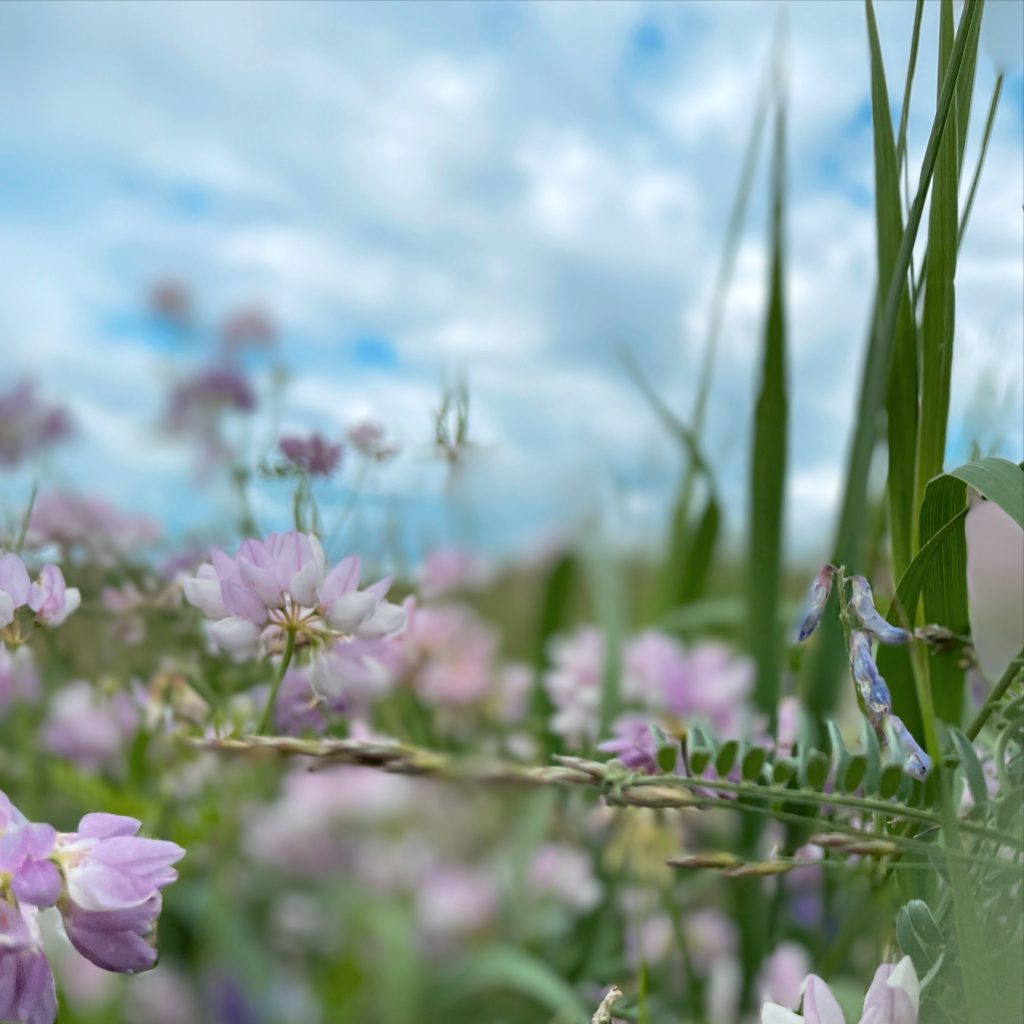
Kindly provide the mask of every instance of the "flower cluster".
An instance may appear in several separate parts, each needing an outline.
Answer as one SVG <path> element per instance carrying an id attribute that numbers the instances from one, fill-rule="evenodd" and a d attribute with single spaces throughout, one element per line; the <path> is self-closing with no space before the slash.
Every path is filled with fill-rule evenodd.
<path id="1" fill-rule="evenodd" d="M 847 629 L 851 672 L 861 705 L 870 724 L 883 740 L 893 739 L 905 754 L 905 770 L 919 780 L 924 780 L 931 768 L 931 759 L 914 738 L 903 722 L 892 710 L 892 700 L 887 683 L 880 673 L 872 652 L 873 639 L 883 644 L 896 645 L 910 643 L 910 631 L 889 624 L 876 609 L 870 584 L 863 576 L 844 577 L 842 569 L 830 564 L 824 567 L 812 583 L 796 636 L 798 642 L 810 636 L 820 623 L 834 578 L 839 577 L 841 596 L 849 582 L 851 594 L 849 602 L 841 608 L 840 614 L 845 624 L 852 613 L 862 627 Z"/>
<path id="2" fill-rule="evenodd" d="M 328 441 L 317 431 L 304 437 L 291 435 L 281 437 L 278 442 L 278 448 L 285 459 L 295 468 L 311 476 L 330 476 L 337 468 L 341 461 L 343 448 L 340 443 L 334 444 Z"/>
<path id="3" fill-rule="evenodd" d="M 178 877 L 173 866 L 186 852 L 175 843 L 139 837 L 140 821 L 118 815 L 94 813 L 83 816 L 76 832 L 58 833 L 51 825 L 30 823 L 0 791 L 0 979 L 0 1019 L 26 1024 L 52 1024 L 56 1017 L 55 983 L 43 946 L 38 920 L 39 911 L 54 907 L 59 910 L 68 940 L 83 957 L 107 971 L 133 973 L 150 969 L 156 964 L 155 931 L 162 901 L 161 890 Z"/>
<path id="4" fill-rule="evenodd" d="M 21 639 L 20 631 L 15 628 L 16 613 L 22 608 L 27 608 L 34 614 L 35 622 L 48 627 L 58 627 L 80 606 L 81 596 L 77 588 L 67 588 L 61 569 L 51 564 L 44 565 L 36 581 L 31 580 L 25 564 L 17 554 L 9 552 L 0 556 L 0 630 L 4 630 L 4 638 L 15 643 Z"/>
<path id="5" fill-rule="evenodd" d="M 745 700 L 753 685 L 753 666 L 748 659 L 736 656 L 726 645 L 709 641 L 687 648 L 675 638 L 652 628 L 636 635 L 626 643 L 620 667 L 623 700 L 645 714 L 627 713 L 615 725 L 616 738 L 601 748 L 630 760 L 634 752 L 638 765 L 648 761 L 647 723 L 653 716 L 678 721 L 700 721 L 723 733 L 740 730 L 749 723 L 743 721 Z M 552 667 L 545 675 L 544 684 L 555 709 L 549 727 L 573 746 L 597 739 L 602 680 L 605 669 L 605 643 L 603 633 L 590 625 L 553 641 L 550 652 Z"/>
<path id="6" fill-rule="evenodd" d="M 29 520 L 27 542 L 35 548 L 52 543 L 66 549 L 73 548 L 102 565 L 109 564 L 156 540 L 161 532 L 159 524 L 145 517 L 125 515 L 101 498 L 60 491 L 52 491 L 40 495 L 33 506 Z"/>
<path id="7" fill-rule="evenodd" d="M 27 457 L 39 452 L 68 437 L 72 432 L 71 420 L 65 410 L 56 406 L 46 406 L 37 396 L 35 386 L 30 382 L 22 382 L 0 396 L 0 466 L 15 466 Z"/>
<path id="8" fill-rule="evenodd" d="M 242 657 L 280 648 L 289 633 L 298 641 L 325 647 L 347 639 L 376 640 L 400 630 L 405 622 L 404 609 L 384 600 L 391 583 L 390 577 L 359 590 L 360 559 L 349 555 L 328 572 L 325 552 L 315 535 L 290 531 L 270 534 L 263 540 L 245 539 L 234 556 L 213 549 L 210 562 L 200 565 L 195 576 L 184 580 L 185 597 L 212 621 L 208 631 L 213 642 L 224 651 Z"/>

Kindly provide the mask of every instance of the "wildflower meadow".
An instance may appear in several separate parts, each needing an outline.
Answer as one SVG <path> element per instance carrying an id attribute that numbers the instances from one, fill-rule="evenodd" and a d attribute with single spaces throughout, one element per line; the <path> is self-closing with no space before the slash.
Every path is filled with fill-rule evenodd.
<path id="1" fill-rule="evenodd" d="M 304 347 L 295 379 L 297 291 L 239 289 L 224 312 L 213 275 L 151 272 L 142 241 L 108 260 L 132 279 L 130 313 L 104 314 L 109 335 L 144 339 L 162 361 L 133 427 L 116 404 L 88 403 L 48 348 L 41 372 L 21 372 L 37 335 L 61 328 L 39 307 L 40 329 L 5 320 L 0 360 L 0 1020 L 5 1024 L 1012 1024 L 1024 1020 L 1024 490 L 1019 361 L 994 370 L 1009 404 L 983 399 L 985 418 L 964 415 L 955 360 L 965 338 L 980 352 L 976 293 L 963 280 L 1024 291 L 1020 265 L 968 246 L 987 193 L 1013 197 L 997 209 L 1021 249 L 1020 181 L 1004 183 L 988 156 L 998 117 L 1024 150 L 1020 0 L 802 1 L 771 15 L 731 112 L 740 154 L 691 201 L 722 214 L 715 245 L 678 275 L 705 275 L 696 344 L 670 352 L 689 390 L 624 329 L 609 346 L 610 388 L 632 402 L 612 428 L 626 469 L 648 466 L 651 436 L 666 447 L 673 475 L 637 539 L 599 511 L 499 544 L 525 524 L 538 491 L 558 512 L 586 491 L 589 461 L 566 489 L 544 481 L 568 439 L 544 425 L 566 410 L 585 422 L 615 418 L 595 400 L 573 353 L 553 391 L 530 366 L 528 344 L 499 373 L 498 390 L 539 443 L 531 457 L 471 485 L 489 463 L 500 462 L 501 433 L 472 368 L 450 358 L 430 409 L 410 421 L 390 341 L 361 335 L 354 349 L 363 370 Z M 436 49 L 457 19 L 476 19 L 520 55 L 511 57 L 523 103 L 534 88 L 519 19 L 571 20 L 581 62 L 599 26 L 645 18 L 622 74 L 658 93 L 655 73 L 635 69 L 669 60 L 659 18 L 759 17 L 768 4 L 26 5 L 4 17 L 34 19 L 27 53 L 59 46 L 47 33 L 74 16 L 88 48 L 100 16 L 188 18 L 181 45 L 198 53 L 216 36 L 225 55 L 244 52 L 247 19 L 274 16 L 281 61 L 307 19 L 372 19 L 363 54 L 352 60 L 382 61 L 390 33 L 430 31 Z M 847 17 L 861 56 L 855 84 L 827 76 L 814 87 L 863 89 L 864 179 L 854 187 L 858 231 L 872 262 L 856 323 L 815 290 L 831 256 L 800 253 L 793 198 L 823 173 L 795 158 L 792 70 L 804 59 L 800 18 Z M 406 106 L 384 122 L 368 114 L 384 170 L 359 196 L 357 220 L 433 186 L 415 154 L 436 148 L 471 180 L 471 104 L 451 71 L 432 92 L 418 79 Z M 582 156 L 578 137 L 559 211 L 558 264 L 585 276 L 596 249 L 573 248 L 567 218 L 627 186 Z M 325 251 L 247 235 L 232 251 L 266 256 L 275 279 L 349 287 Z M 217 245 L 203 218 L 260 216 L 276 199 L 254 184 L 248 199 L 211 198 L 181 190 L 159 200 Z M 789 537 L 807 492 L 792 488 L 803 454 L 844 423 L 829 461 L 833 495 Z M 419 266 L 475 221 L 469 205 L 447 222 L 426 206 L 402 207 Z M 751 354 L 752 378 L 725 394 L 738 375 L 728 320 L 753 258 L 759 289 L 739 349 Z M 380 274 L 388 306 L 440 302 L 447 285 Z M 326 66 L 304 59 L 287 67 L 306 95 L 341 103 Z M 462 262 L 455 301 L 471 309 L 477 270 L 501 280 L 486 244 Z M 564 320 L 633 324 L 596 286 Z M 103 365 L 102 377 L 126 380 L 144 364 L 141 341 Z M 372 373 L 374 401 L 339 399 L 332 380 Z M 636 269 L 626 288 L 653 302 L 646 252 L 620 257 Z M 301 121 L 302 138 L 323 139 L 346 119 Z M 660 177 L 642 193 L 657 219 L 671 190 Z M 245 177 L 215 145 L 208 165 L 231 181 Z M 156 193 L 124 175 L 140 210 Z M 83 292 L 99 306 L 101 259 Z M 825 340 L 809 343 L 805 324 L 831 322 Z M 254 71 L 217 57 L 225 79 Z M 817 392 L 794 367 L 820 366 Z M 386 483 L 414 479 L 402 503 Z M 1018 310 L 1004 327 L 1022 345 Z"/>

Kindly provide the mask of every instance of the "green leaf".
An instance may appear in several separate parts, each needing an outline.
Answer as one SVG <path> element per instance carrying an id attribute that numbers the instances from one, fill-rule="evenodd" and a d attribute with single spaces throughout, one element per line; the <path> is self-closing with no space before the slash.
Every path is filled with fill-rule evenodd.
<path id="1" fill-rule="evenodd" d="M 703 774 L 715 755 L 715 748 L 713 743 L 699 727 L 693 727 L 687 735 L 687 742 L 688 760 L 692 774 L 696 776 Z"/>
<path id="2" fill-rule="evenodd" d="M 574 1024 L 582 1024 L 589 1019 L 589 1010 L 575 991 L 548 962 L 523 950 L 510 946 L 493 946 L 473 956 L 461 971 L 456 986 L 456 993 L 461 996 L 476 995 L 491 989 L 500 989 L 515 992 L 542 1006 L 549 1012 L 561 1015 L 563 1019 Z"/>
<path id="3" fill-rule="evenodd" d="M 531 700 L 531 715 L 536 733 L 541 740 L 544 751 L 550 753 L 558 749 L 558 741 L 550 731 L 549 722 L 554 709 L 543 683 L 543 674 L 546 663 L 548 647 L 553 636 L 566 627 L 579 572 L 576 560 L 572 555 L 566 554 L 552 567 L 545 582 L 540 604 L 541 609 L 535 635 L 534 658 L 534 682 Z"/>
<path id="4" fill-rule="evenodd" d="M 839 787 L 843 793 L 853 793 L 864 782 L 868 765 L 868 759 L 863 755 L 854 755 L 850 759 L 843 774 L 839 780 Z"/>
<path id="5" fill-rule="evenodd" d="M 796 761 L 792 758 L 788 757 L 782 757 L 775 760 L 772 766 L 772 781 L 773 785 L 780 786 L 788 784 L 794 777 L 797 773 L 798 766 Z"/>
<path id="6" fill-rule="evenodd" d="M 785 137 L 784 100 L 777 103 L 772 168 L 769 295 L 762 353 L 761 378 L 755 411 L 750 480 L 749 593 L 750 650 L 756 666 L 755 703 L 774 719 L 779 699 L 780 633 L 775 619 L 779 598 L 787 442 L 786 323 L 784 285 Z"/>
<path id="7" fill-rule="evenodd" d="M 685 556 L 679 589 L 673 606 L 688 604 L 697 599 L 704 591 L 711 564 L 719 528 L 720 515 L 718 503 L 713 492 L 709 493 L 706 502 L 704 510 L 689 541 Z"/>
<path id="8" fill-rule="evenodd" d="M 751 746 L 743 755 L 741 763 L 741 776 L 744 781 L 752 781 L 759 778 L 767 761 L 767 753 L 763 748 L 756 746 Z"/>
<path id="9" fill-rule="evenodd" d="M 724 778 L 728 776 L 735 762 L 739 749 L 738 741 L 734 739 L 729 739 L 722 743 L 715 759 L 715 766 L 716 772 L 720 778 Z"/>
<path id="10" fill-rule="evenodd" d="M 890 799 L 895 796 L 904 777 L 903 765 L 895 764 L 887 764 L 882 768 L 878 786 L 878 793 L 884 799 Z"/>
<path id="11" fill-rule="evenodd" d="M 1024 527 L 1024 469 L 1006 459 L 986 458 L 968 463 L 930 481 L 921 510 L 921 547 L 901 579 L 887 617 L 892 623 L 914 625 L 918 620 L 918 600 L 923 596 L 925 618 L 963 634 L 969 631 L 966 589 L 966 548 L 963 525 L 967 512 L 967 485 L 1004 510 Z M 921 732 L 921 721 L 908 648 L 889 647 L 878 650 L 878 667 L 890 686 L 894 709 L 914 735 Z M 951 656 L 939 655 L 930 662 L 933 668 L 946 660 L 953 667 L 940 670 L 943 689 L 935 688 L 936 712 L 945 721 L 959 725 L 962 708 L 962 676 Z"/>
<path id="12" fill-rule="evenodd" d="M 909 291 L 904 272 L 893 344 L 887 391 L 888 471 L 889 520 L 895 573 L 901 575 L 909 563 L 912 550 L 918 400 L 917 387 L 917 342 Z M 897 149 L 893 136 L 888 92 L 872 1 L 867 0 L 866 7 L 871 64 L 871 83 L 874 136 L 875 199 L 878 282 L 893 281 L 903 229 Z"/>
<path id="13" fill-rule="evenodd" d="M 989 797 L 988 789 L 983 769 L 973 745 L 967 737 L 957 729 L 951 728 L 949 731 L 970 791 L 976 806 L 983 807 L 988 803 Z"/>

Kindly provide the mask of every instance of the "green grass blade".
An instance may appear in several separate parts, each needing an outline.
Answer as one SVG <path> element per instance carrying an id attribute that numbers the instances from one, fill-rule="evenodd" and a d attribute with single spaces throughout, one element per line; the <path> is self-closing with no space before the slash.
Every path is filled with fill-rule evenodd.
<path id="1" fill-rule="evenodd" d="M 719 505 L 712 492 L 707 499 L 704 510 L 689 539 L 683 563 L 684 570 L 678 580 L 678 588 L 673 597 L 671 607 L 679 607 L 697 600 L 703 592 L 709 573 L 719 529 L 720 517 Z"/>
<path id="2" fill-rule="evenodd" d="M 916 0 L 914 20 L 908 66 L 904 89 L 897 145 L 897 160 L 900 165 L 904 164 L 906 153 L 906 140 L 913 80 L 915 74 L 924 6 L 924 0 Z"/>
<path id="3" fill-rule="evenodd" d="M 980 3 L 973 2 L 966 5 L 953 45 L 923 161 L 916 195 L 910 210 L 891 281 L 881 286 L 879 295 L 885 294 L 880 316 L 875 320 L 863 370 L 854 435 L 851 446 L 844 493 L 833 551 L 834 561 L 857 567 L 863 564 L 863 542 L 867 522 L 866 509 L 869 471 L 877 437 L 877 423 L 884 399 L 902 292 L 939 153 L 943 132 L 951 112 L 956 82 L 974 21 L 981 13 Z M 836 622 L 826 618 L 816 655 L 808 660 L 808 677 L 804 687 L 808 705 L 818 713 L 827 712 L 834 704 L 838 692 L 837 681 L 845 658 L 841 630 Z"/>
<path id="4" fill-rule="evenodd" d="M 889 518 L 894 569 L 897 578 L 905 571 L 912 553 L 917 422 L 917 345 L 908 289 L 904 280 L 900 301 L 887 390 L 888 476 Z M 875 182 L 878 282 L 892 281 L 903 229 L 897 149 L 893 136 L 888 93 L 872 0 L 865 0 L 871 61 L 871 78 L 874 133 Z"/>
<path id="5" fill-rule="evenodd" d="M 786 324 L 784 285 L 785 146 L 785 102 L 780 98 L 776 115 L 772 178 L 772 192 L 770 236 L 771 262 L 768 307 L 764 335 L 761 384 L 755 410 L 751 471 L 750 507 L 749 608 L 750 648 L 758 671 L 754 697 L 758 706 L 774 717 L 779 697 L 780 634 L 775 620 L 779 597 L 787 441 Z"/>
<path id="6" fill-rule="evenodd" d="M 1001 72 L 996 79 L 986 118 L 978 160 L 973 175 L 961 217 L 958 235 L 958 248 L 962 243 L 975 199 L 987 153 L 995 117 L 999 104 L 1004 78 Z"/>

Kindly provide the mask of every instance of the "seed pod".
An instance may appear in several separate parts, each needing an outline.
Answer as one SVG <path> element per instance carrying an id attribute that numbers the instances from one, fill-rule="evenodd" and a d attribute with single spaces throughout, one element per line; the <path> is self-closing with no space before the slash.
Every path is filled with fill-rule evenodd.
<path id="1" fill-rule="evenodd" d="M 850 657 L 852 674 L 862 700 L 868 719 L 874 728 L 879 728 L 891 711 L 891 698 L 886 682 L 879 672 L 871 652 L 871 635 L 864 630 L 852 630 L 850 637 Z"/>
<path id="2" fill-rule="evenodd" d="M 891 728 L 904 750 L 906 756 L 905 771 L 913 777 L 921 781 L 925 780 L 932 767 L 932 761 L 928 754 L 924 751 L 898 716 L 891 715 L 888 720 Z"/>
<path id="3" fill-rule="evenodd" d="M 851 604 L 855 613 L 863 625 L 867 629 L 882 643 L 893 645 L 909 643 L 911 636 L 908 631 L 890 624 L 881 616 L 874 606 L 871 587 L 867 580 L 862 576 L 856 576 L 851 579 L 852 589 L 852 597 Z"/>
<path id="4" fill-rule="evenodd" d="M 827 563 L 821 570 L 810 586 L 800 621 L 796 630 L 795 642 L 801 642 L 811 635 L 820 623 L 829 596 L 836 567 Z"/>

